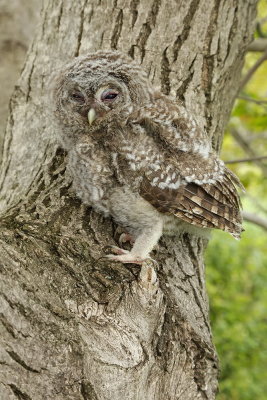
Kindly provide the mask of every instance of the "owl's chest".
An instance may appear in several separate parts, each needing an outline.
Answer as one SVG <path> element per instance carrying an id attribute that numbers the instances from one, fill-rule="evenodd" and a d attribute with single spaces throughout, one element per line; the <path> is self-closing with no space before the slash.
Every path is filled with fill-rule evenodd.
<path id="1" fill-rule="evenodd" d="M 100 208 L 102 212 L 108 213 L 105 206 L 105 200 L 108 196 L 108 192 L 110 188 L 114 183 L 114 173 L 108 155 L 91 146 L 85 145 L 75 149 L 69 153 L 68 166 L 68 170 L 73 180 L 73 189 L 78 197 L 85 203 Z"/>

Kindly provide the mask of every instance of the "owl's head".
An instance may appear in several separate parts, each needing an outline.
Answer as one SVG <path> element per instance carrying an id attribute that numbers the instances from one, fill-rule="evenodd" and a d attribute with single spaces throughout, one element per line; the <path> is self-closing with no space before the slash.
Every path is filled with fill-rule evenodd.
<path id="1" fill-rule="evenodd" d="M 55 114 L 61 125 L 69 132 L 72 130 L 74 143 L 79 134 L 91 134 L 107 126 L 110 122 L 118 120 L 122 121 L 132 112 L 134 106 L 144 104 L 151 100 L 152 93 L 152 89 L 145 73 L 132 59 L 118 52 L 112 51 L 100 51 L 93 54 L 77 58 L 60 72 L 57 77 L 54 92 Z"/>

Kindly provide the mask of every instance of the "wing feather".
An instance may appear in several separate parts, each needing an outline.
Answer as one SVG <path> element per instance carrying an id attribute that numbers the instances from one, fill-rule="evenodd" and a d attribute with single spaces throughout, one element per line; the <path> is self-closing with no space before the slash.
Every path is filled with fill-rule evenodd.
<path id="1" fill-rule="evenodd" d="M 223 163 L 212 150 L 206 133 L 198 127 L 193 119 L 183 107 L 160 93 L 153 104 L 144 106 L 130 116 L 128 120 L 128 126 L 135 138 L 135 145 L 129 151 L 129 143 L 125 148 L 128 153 L 124 156 L 129 160 L 130 168 L 137 171 L 137 178 L 140 195 L 153 205 L 159 212 L 175 216 L 189 223 L 200 227 L 221 229 L 230 233 L 238 239 L 242 230 L 242 219 L 240 211 L 240 200 L 236 187 L 243 187 L 238 179 Z"/>
<path id="2" fill-rule="evenodd" d="M 189 183 L 184 182 L 178 189 L 172 189 L 167 187 L 162 189 L 158 186 L 153 186 L 145 177 L 140 188 L 140 194 L 155 207 L 159 211 L 163 213 L 172 214 L 185 221 L 200 227 L 215 228 L 230 232 L 234 237 L 239 238 L 242 228 L 242 219 L 239 208 L 239 197 L 233 183 L 227 179 L 221 181 L 214 184 L 208 184 L 200 185 L 193 182 Z"/>

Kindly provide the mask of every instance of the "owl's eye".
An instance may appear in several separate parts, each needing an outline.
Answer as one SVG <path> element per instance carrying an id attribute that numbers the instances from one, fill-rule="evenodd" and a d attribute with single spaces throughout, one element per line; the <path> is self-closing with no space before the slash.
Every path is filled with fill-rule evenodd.
<path id="1" fill-rule="evenodd" d="M 101 100 L 104 101 L 111 101 L 115 99 L 118 95 L 118 92 L 117 92 L 113 90 L 108 90 L 104 91 L 101 95 Z"/>
<path id="2" fill-rule="evenodd" d="M 78 92 L 74 92 L 70 94 L 72 95 L 70 96 L 72 100 L 74 100 L 76 102 L 81 104 L 85 102 L 84 96 L 80 93 Z"/>

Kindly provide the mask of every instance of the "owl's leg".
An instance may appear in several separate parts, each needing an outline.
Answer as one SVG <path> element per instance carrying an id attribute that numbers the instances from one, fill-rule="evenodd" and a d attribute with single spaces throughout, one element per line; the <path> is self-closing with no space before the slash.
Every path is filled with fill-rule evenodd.
<path id="1" fill-rule="evenodd" d="M 116 223 L 132 235 L 135 240 L 131 251 L 126 252 L 124 249 L 124 255 L 119 247 L 117 249 L 117 254 L 108 254 L 106 257 L 114 261 L 118 261 L 124 263 L 129 263 L 142 264 L 142 262 L 149 258 L 149 254 L 157 243 L 162 234 L 163 226 L 163 218 L 157 210 L 137 193 L 132 191 L 128 186 L 114 188 L 109 197 L 110 207 L 110 213 Z M 111 252 L 115 252 L 114 246 Z"/>
<path id="2" fill-rule="evenodd" d="M 150 258 L 149 255 L 152 250 L 157 243 L 162 234 L 163 224 L 163 220 L 158 220 L 151 226 L 147 227 L 137 236 L 134 244 L 132 248 L 129 252 L 118 247 L 112 246 L 112 251 L 116 253 L 116 255 L 112 254 L 106 255 L 105 257 L 111 260 L 120 262 L 125 263 L 142 264 L 146 259 Z"/>

